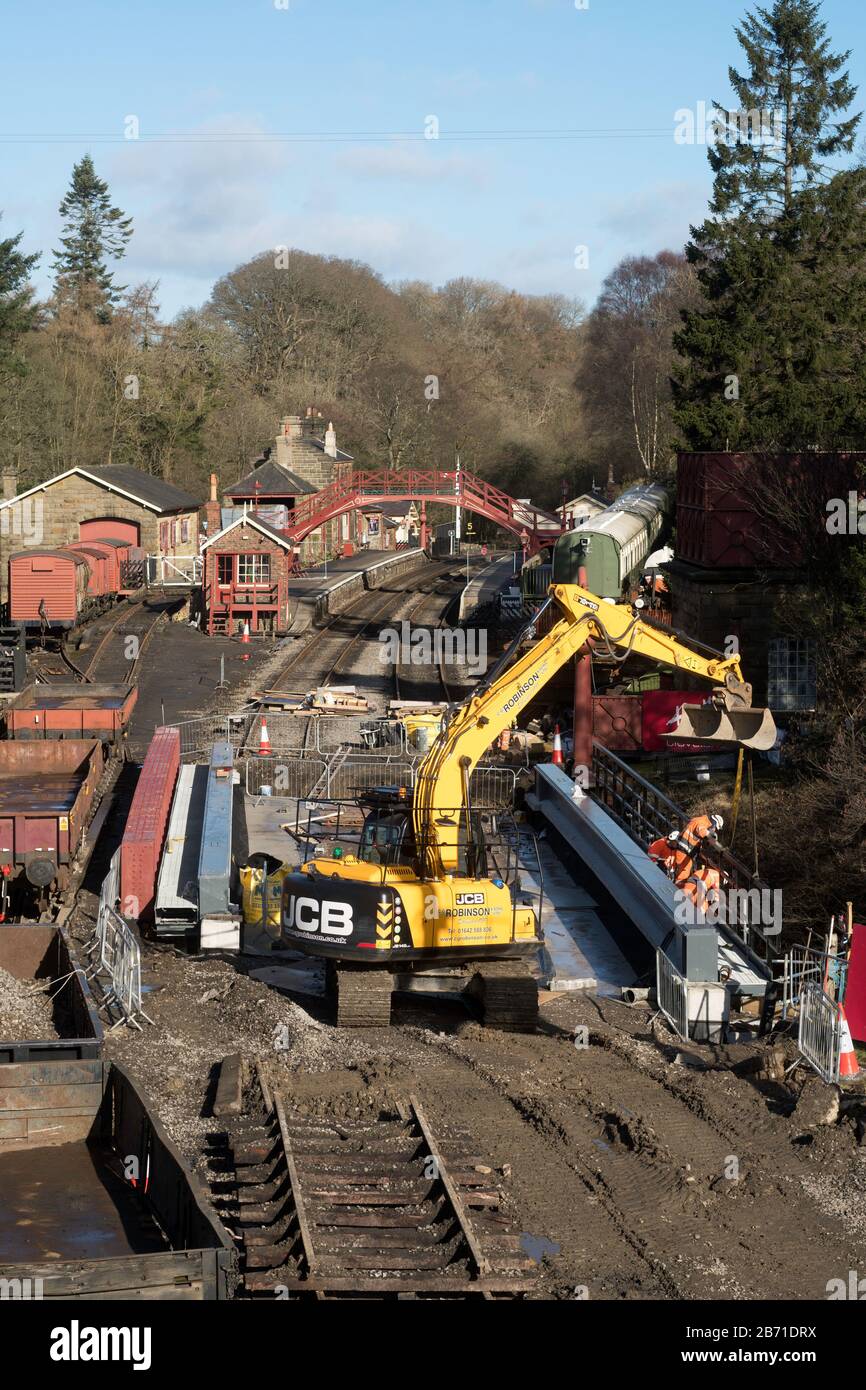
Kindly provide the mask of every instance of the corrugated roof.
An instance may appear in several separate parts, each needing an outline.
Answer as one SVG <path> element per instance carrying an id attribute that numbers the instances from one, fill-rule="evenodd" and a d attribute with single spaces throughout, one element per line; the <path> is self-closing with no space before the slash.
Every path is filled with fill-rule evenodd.
<path id="1" fill-rule="evenodd" d="M 224 489 L 226 496 L 242 497 L 291 496 L 310 495 L 316 493 L 316 488 L 290 471 L 272 460 L 268 460 L 257 467 L 236 483 Z"/>
<path id="2" fill-rule="evenodd" d="M 161 511 L 169 511 L 197 509 L 200 505 L 199 501 L 173 484 L 155 476 L 125 465 L 102 465 L 75 470 L 85 475 L 119 488 Z"/>

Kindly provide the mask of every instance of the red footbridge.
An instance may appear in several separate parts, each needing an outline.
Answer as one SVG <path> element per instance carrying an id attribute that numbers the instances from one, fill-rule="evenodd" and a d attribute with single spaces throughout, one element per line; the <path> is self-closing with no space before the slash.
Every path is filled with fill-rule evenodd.
<path id="1" fill-rule="evenodd" d="M 426 542 L 426 506 L 427 502 L 462 508 L 483 517 L 516 535 L 530 555 L 561 535 L 562 527 L 559 517 L 528 502 L 515 499 L 486 481 L 464 470 L 418 469 L 400 470 L 381 469 L 377 470 L 350 470 L 317 494 L 297 498 L 286 531 L 297 544 L 327 522 L 345 512 L 388 503 L 411 501 L 420 504 L 422 547 Z"/>

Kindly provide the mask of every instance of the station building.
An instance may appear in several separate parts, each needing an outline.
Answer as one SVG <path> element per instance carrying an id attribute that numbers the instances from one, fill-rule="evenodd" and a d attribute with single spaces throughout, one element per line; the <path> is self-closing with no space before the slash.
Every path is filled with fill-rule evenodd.
<path id="1" fill-rule="evenodd" d="M 287 631 L 292 619 L 288 586 L 293 556 L 293 543 L 255 511 L 246 511 L 229 519 L 219 530 L 212 530 L 202 544 L 202 591 L 205 629 L 209 635 L 219 634 L 236 635 L 248 622 L 251 633 L 281 633 Z"/>
<path id="2" fill-rule="evenodd" d="M 277 436 L 252 463 L 248 472 L 225 489 L 219 529 L 237 516 L 252 511 L 280 534 L 290 527 L 297 498 L 317 493 L 339 479 L 341 469 L 351 469 L 354 461 L 352 455 L 338 448 L 333 423 L 326 425 L 323 416 L 309 406 L 305 416 L 286 416 L 281 420 Z M 359 520 L 352 514 L 346 514 L 330 521 L 309 536 L 299 548 L 299 560 L 305 564 L 314 563 L 325 555 L 337 553 L 347 544 L 358 545 L 360 537 Z M 212 535 L 212 520 L 208 518 L 208 532 Z"/>
<path id="3" fill-rule="evenodd" d="M 15 473 L 3 474 L 3 495 L 0 505 L 0 601 L 6 602 L 8 587 L 8 561 L 11 554 L 29 546 L 60 547 L 97 536 L 122 540 L 139 549 L 142 557 L 155 557 L 159 560 L 182 557 L 191 565 L 199 547 L 198 501 L 170 482 L 125 465 L 106 465 L 90 467 L 76 466 L 19 492 Z"/>

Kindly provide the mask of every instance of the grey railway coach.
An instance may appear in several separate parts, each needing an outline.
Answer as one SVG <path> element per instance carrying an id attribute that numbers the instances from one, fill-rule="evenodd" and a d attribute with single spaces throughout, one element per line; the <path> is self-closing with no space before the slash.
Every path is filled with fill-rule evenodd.
<path id="1" fill-rule="evenodd" d="M 558 539 L 553 550 L 552 583 L 578 583 L 580 566 L 586 567 L 588 590 L 605 597 L 617 599 L 639 579 L 644 563 L 660 533 L 670 504 L 670 495 L 660 484 L 645 484 L 631 488 L 601 513 Z"/>

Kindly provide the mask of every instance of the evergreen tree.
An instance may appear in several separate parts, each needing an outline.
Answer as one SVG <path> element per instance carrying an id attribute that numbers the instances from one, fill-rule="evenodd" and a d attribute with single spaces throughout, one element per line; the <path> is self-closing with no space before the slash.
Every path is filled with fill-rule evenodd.
<path id="1" fill-rule="evenodd" d="M 683 315 L 684 327 L 674 341 L 683 361 L 674 381 L 675 419 L 691 448 L 798 448 L 833 444 L 863 433 L 863 375 L 858 347 L 866 305 L 866 177 L 860 168 L 831 175 L 824 161 L 851 149 L 859 116 L 843 121 L 832 120 L 856 95 L 842 67 L 848 55 L 832 55 L 815 4 L 807 0 L 777 0 L 771 10 L 760 10 L 736 30 L 751 64 L 748 77 L 731 70 L 732 83 L 746 111 L 775 109 L 776 100 L 783 104 L 782 144 L 721 143 L 709 152 L 715 176 L 712 216 L 693 232 L 686 254 L 696 271 L 704 302 Z"/>
<path id="2" fill-rule="evenodd" d="M 21 372 L 23 367 L 14 350 L 17 341 L 35 322 L 37 308 L 32 302 L 32 292 L 27 282 L 31 271 L 39 259 L 39 254 L 23 255 L 18 249 L 23 233 L 16 236 L 0 241 L 0 373 Z"/>
<path id="3" fill-rule="evenodd" d="M 745 76 L 730 66 L 729 79 L 739 101 L 739 111 L 729 114 L 716 102 L 717 120 L 726 127 L 726 136 L 709 149 L 709 160 L 715 176 L 712 211 L 723 216 L 735 209 L 761 215 L 790 211 L 797 192 L 827 178 L 827 161 L 852 150 L 860 115 L 838 121 L 832 118 L 847 111 L 857 93 L 843 67 L 851 54 L 831 54 L 825 26 L 819 19 L 820 5 L 809 0 L 776 0 L 771 9 L 759 9 L 734 30 L 748 61 L 749 71 Z"/>
<path id="4" fill-rule="evenodd" d="M 60 303 L 71 303 L 74 308 L 90 310 L 103 323 L 110 317 L 110 309 L 119 299 L 124 287 L 116 287 L 105 262 L 122 258 L 132 233 L 132 219 L 125 216 L 119 208 L 112 206 L 107 183 L 97 176 L 91 157 L 87 154 L 74 166 L 69 190 L 62 201 L 59 210 L 64 222 L 65 234 L 60 237 L 62 249 L 54 251 L 55 290 Z"/>

